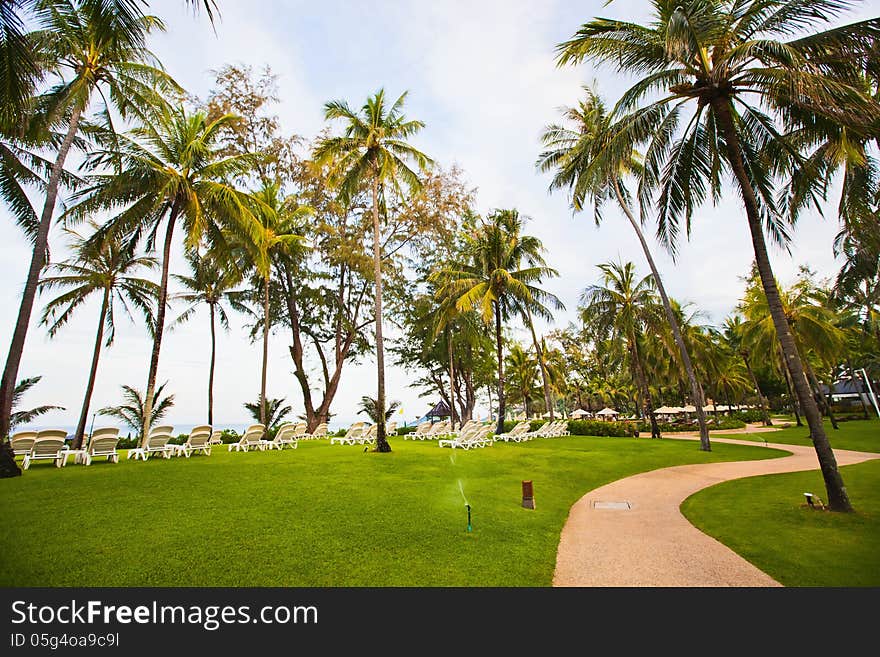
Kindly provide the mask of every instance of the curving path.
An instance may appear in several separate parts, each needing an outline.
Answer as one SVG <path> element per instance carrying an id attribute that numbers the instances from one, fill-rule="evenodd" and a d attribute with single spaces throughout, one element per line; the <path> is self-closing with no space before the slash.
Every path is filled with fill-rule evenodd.
<path id="1" fill-rule="evenodd" d="M 773 579 L 721 543 L 703 533 L 688 522 L 679 509 L 682 502 L 693 493 L 720 482 L 751 476 L 818 469 L 817 457 L 812 447 L 770 443 L 768 447 L 790 452 L 790 456 L 766 460 L 676 466 L 643 473 L 613 482 L 589 492 L 574 504 L 562 530 L 553 582 L 553 586 L 677 587 L 782 586 Z M 838 464 L 842 466 L 880 458 L 880 454 L 835 449 Z M 712 437 L 712 441 L 755 446 L 756 442 Z M 600 508 L 614 502 L 628 502 L 632 508 Z"/>

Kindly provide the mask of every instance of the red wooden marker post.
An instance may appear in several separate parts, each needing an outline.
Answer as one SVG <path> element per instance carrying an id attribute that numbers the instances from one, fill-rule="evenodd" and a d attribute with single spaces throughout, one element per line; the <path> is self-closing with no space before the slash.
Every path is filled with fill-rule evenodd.
<path id="1" fill-rule="evenodd" d="M 533 489 L 533 484 L 531 480 L 525 481 L 522 481 L 522 508 L 535 509 L 535 505 Z"/>

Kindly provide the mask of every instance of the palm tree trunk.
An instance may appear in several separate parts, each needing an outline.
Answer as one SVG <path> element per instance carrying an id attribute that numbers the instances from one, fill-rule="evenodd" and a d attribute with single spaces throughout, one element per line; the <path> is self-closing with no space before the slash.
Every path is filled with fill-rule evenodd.
<path id="1" fill-rule="evenodd" d="M 762 412 L 763 422 L 765 426 L 770 427 L 773 425 L 769 413 L 766 400 L 760 388 L 757 380 L 750 365 L 749 359 L 745 353 L 741 353 L 744 363 L 754 386 L 754 388 L 758 396 L 760 407 Z"/>
<path id="2" fill-rule="evenodd" d="M 542 382 L 545 405 L 550 415 L 549 421 L 555 420 L 548 378 L 547 371 L 543 350 L 537 338 L 533 323 L 532 316 L 530 310 L 526 307 L 527 321 L 536 351 L 537 356 L 542 378 Z"/>
<path id="3" fill-rule="evenodd" d="M 502 326 L 502 322 L 500 304 L 494 301 L 495 319 L 495 329 L 498 375 L 497 393 L 498 395 L 498 415 L 495 433 L 499 434 L 504 432 L 505 407 L 504 380 L 503 355 Z"/>
<path id="4" fill-rule="evenodd" d="M 629 347 L 636 374 L 638 385 L 641 389 L 643 412 L 649 420 L 651 428 L 651 437 L 659 439 L 662 438 L 653 410 L 654 407 L 647 380 L 635 339 L 634 338 L 629 341 Z"/>
<path id="5" fill-rule="evenodd" d="M 381 252 L 378 199 L 378 177 L 374 176 L 372 187 L 373 217 L 373 242 L 375 293 L 375 326 L 377 373 L 377 429 L 376 452 L 390 452 L 391 448 L 386 438 L 385 417 L 386 400 L 384 366 L 384 348 L 382 328 L 382 299 L 383 285 L 381 267 Z"/>
<path id="6" fill-rule="evenodd" d="M 208 424 L 213 427 L 213 385 L 215 368 L 216 346 L 215 319 L 215 307 L 214 303 L 209 303 L 210 318 L 211 340 L 211 353 L 208 384 Z"/>
<path id="7" fill-rule="evenodd" d="M 163 256 L 159 295 L 157 306 L 156 322 L 145 396 L 141 442 L 141 447 L 145 446 L 149 434 L 153 407 L 155 387 L 161 346 L 163 336 L 168 292 L 168 281 L 173 233 L 178 212 L 177 205 L 172 206 L 169 216 L 163 248 Z"/>
<path id="8" fill-rule="evenodd" d="M 68 130 L 61 144 L 55 161 L 52 166 L 46 192 L 46 197 L 42 211 L 22 298 L 0 385 L 0 441 L 9 435 L 12 408 L 12 399 L 34 302 L 41 272 L 46 263 L 46 256 L 48 245 L 48 237 L 57 200 L 63 168 L 76 134 L 83 110 L 77 105 L 73 110 Z M 6 456 L 4 451 L 1 458 Z"/>
<path id="9" fill-rule="evenodd" d="M 449 395 L 450 399 L 450 418 L 453 430 L 455 429 L 456 421 L 455 398 L 454 360 L 453 357 L 452 332 L 447 326 L 446 330 L 447 348 L 449 363 L 450 387 L 450 391 Z"/>
<path id="10" fill-rule="evenodd" d="M 757 266 L 778 338 L 793 381 L 794 388 L 809 425 L 811 438 L 816 451 L 826 488 L 830 509 L 838 511 L 853 511 L 852 507 L 833 452 L 827 437 L 817 405 L 811 394 L 805 377 L 803 364 L 786 318 L 769 258 L 756 196 L 743 161 L 740 147 L 739 138 L 733 123 L 729 99 L 720 96 L 712 101 L 712 107 L 718 124 L 722 131 L 728 158 L 741 190 L 755 253 Z"/>
<path id="11" fill-rule="evenodd" d="M 263 304 L 264 316 L 262 362 L 260 404 L 260 413 L 261 423 L 268 428 L 267 419 L 266 385 L 267 377 L 268 355 L 269 329 L 269 276 L 264 277 Z"/>
<path id="12" fill-rule="evenodd" d="M 803 426 L 799 410 L 799 403 L 792 386 L 791 377 L 787 367 L 783 361 L 782 369 L 788 392 L 789 398 L 791 402 L 792 409 L 796 419 L 796 426 Z"/>
<path id="13" fill-rule="evenodd" d="M 711 447 L 708 428 L 703 407 L 705 403 L 702 387 L 696 377 L 694 369 L 685 343 L 658 270 L 638 222 L 630 210 L 621 193 L 616 177 L 614 183 L 614 189 L 618 202 L 629 220 L 639 240 L 655 281 L 664 309 L 688 379 L 698 420 L 700 436 L 700 450 L 705 451 L 711 451 Z"/>
<path id="14" fill-rule="evenodd" d="M 804 363 L 807 375 L 815 394 L 817 402 L 820 406 L 821 410 L 827 415 L 832 425 L 833 429 L 839 430 L 836 419 L 830 406 L 822 393 L 820 384 L 811 366 L 805 361 Z"/>
<path id="15" fill-rule="evenodd" d="M 74 436 L 73 443 L 73 449 L 80 449 L 83 444 L 84 433 L 95 382 L 103 338 L 104 327 L 110 299 L 110 288 L 105 286 L 103 297 L 90 372 L 80 416 Z"/>

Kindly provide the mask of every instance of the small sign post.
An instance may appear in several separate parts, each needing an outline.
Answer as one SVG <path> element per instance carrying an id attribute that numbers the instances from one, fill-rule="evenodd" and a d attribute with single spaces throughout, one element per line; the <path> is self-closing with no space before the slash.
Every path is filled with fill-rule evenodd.
<path id="1" fill-rule="evenodd" d="M 533 482 L 529 480 L 522 481 L 522 508 L 535 509 L 535 505 L 533 487 Z"/>

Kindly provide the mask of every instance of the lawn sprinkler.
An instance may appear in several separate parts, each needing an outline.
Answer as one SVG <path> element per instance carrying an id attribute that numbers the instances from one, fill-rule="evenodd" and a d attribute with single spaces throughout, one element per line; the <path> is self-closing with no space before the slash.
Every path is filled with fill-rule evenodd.
<path id="1" fill-rule="evenodd" d="M 470 504 L 466 504 L 467 514 L 467 531 L 470 532 L 472 531 L 471 510 L 471 508 Z"/>

